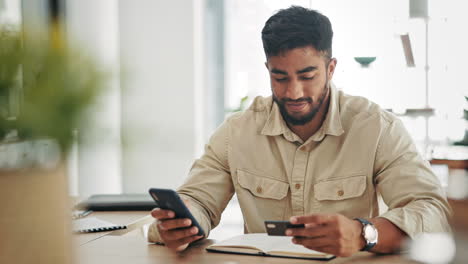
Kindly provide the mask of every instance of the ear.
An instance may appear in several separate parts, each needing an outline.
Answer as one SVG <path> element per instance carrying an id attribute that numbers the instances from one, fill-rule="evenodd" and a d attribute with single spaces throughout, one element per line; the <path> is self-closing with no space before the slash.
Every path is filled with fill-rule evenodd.
<path id="1" fill-rule="evenodd" d="M 336 68 L 337 63 L 337 59 L 335 58 L 331 58 L 328 64 L 327 72 L 329 80 L 331 80 L 333 76 L 334 72 Z"/>

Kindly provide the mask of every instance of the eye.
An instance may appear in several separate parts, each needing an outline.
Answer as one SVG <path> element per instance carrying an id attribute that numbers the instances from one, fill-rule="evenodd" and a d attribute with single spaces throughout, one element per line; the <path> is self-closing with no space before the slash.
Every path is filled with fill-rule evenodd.
<path id="1" fill-rule="evenodd" d="M 274 79 L 278 82 L 283 82 L 287 81 L 288 78 L 286 77 L 282 78 L 276 78 Z"/>
<path id="2" fill-rule="evenodd" d="M 309 77 L 304 77 L 306 76 L 302 77 L 301 78 L 301 79 L 306 80 L 313 80 L 315 76 Z"/>

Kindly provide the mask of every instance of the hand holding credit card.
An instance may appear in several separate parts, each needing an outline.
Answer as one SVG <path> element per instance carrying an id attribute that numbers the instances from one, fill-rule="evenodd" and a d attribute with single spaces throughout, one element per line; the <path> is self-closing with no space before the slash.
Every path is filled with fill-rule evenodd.
<path id="1" fill-rule="evenodd" d="M 286 229 L 291 228 L 305 228 L 304 224 L 293 224 L 288 221 L 280 221 L 266 220 L 265 223 L 266 230 L 268 235 L 273 236 L 286 236 L 285 231 L 286 233 Z"/>

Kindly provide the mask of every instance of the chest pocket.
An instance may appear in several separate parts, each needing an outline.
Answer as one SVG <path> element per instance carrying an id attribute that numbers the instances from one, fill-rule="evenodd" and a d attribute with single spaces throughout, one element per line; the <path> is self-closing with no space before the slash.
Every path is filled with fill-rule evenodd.
<path id="1" fill-rule="evenodd" d="M 281 181 L 263 177 L 258 176 L 244 171 L 238 170 L 238 181 L 240 186 L 244 188 L 249 190 L 252 194 L 258 197 L 265 198 L 274 199 L 279 200 L 284 198 L 287 194 L 289 186 L 287 183 Z"/>
<path id="2" fill-rule="evenodd" d="M 314 185 L 314 195 L 320 211 L 324 213 L 339 213 L 352 218 L 361 215 L 369 215 L 369 202 L 365 193 L 367 186 L 367 177 L 364 175 L 359 175 L 357 176 L 352 176 L 344 178 L 335 179 L 319 182 Z"/>
<path id="3" fill-rule="evenodd" d="M 328 200 L 335 201 L 343 200 L 361 196 L 364 192 L 366 188 L 366 175 L 360 176 L 354 176 L 346 178 L 329 180 L 317 183 L 314 186 L 315 199 L 322 201 Z"/>
<path id="4" fill-rule="evenodd" d="M 237 170 L 238 182 L 237 196 L 244 215 L 248 217 L 257 218 L 257 221 L 260 220 L 263 226 L 263 220 L 281 220 L 284 214 L 289 187 L 288 183 L 278 180 L 257 175 L 241 170 Z"/>

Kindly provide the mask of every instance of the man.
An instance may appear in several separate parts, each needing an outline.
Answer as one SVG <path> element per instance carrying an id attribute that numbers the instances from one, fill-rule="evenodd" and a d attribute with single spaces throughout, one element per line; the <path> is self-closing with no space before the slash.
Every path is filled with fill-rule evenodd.
<path id="1" fill-rule="evenodd" d="M 329 19 L 316 11 L 294 6 L 278 12 L 267 21 L 262 31 L 262 37 L 266 58 L 266 66 L 271 78 L 272 98 L 257 97 L 249 109 L 227 119 L 216 131 L 206 146 L 204 155 L 194 163 L 187 181 L 178 189 L 178 193 L 189 202 L 191 211 L 207 233 L 219 223 L 222 212 L 235 192 L 242 210 L 246 233 L 265 232 L 264 220 L 289 220 L 294 224 L 305 224 L 305 228 L 289 229 L 286 233 L 296 243 L 311 249 L 342 256 L 349 256 L 361 250 L 383 253 L 396 252 L 406 237 L 413 237 L 422 232 L 444 232 L 449 230 L 447 218 L 450 210 L 440 185 L 427 162 L 420 155 L 400 120 L 365 98 L 349 96 L 338 90 L 331 83 L 337 62 L 332 56 L 332 29 Z M 151 214 L 158 220 L 150 228 L 149 241 L 162 242 L 175 251 L 184 250 L 191 242 L 201 239 L 188 219 L 173 219 L 174 212 L 156 209 Z M 379 215 L 378 194 L 388 206 L 388 211 Z"/>

